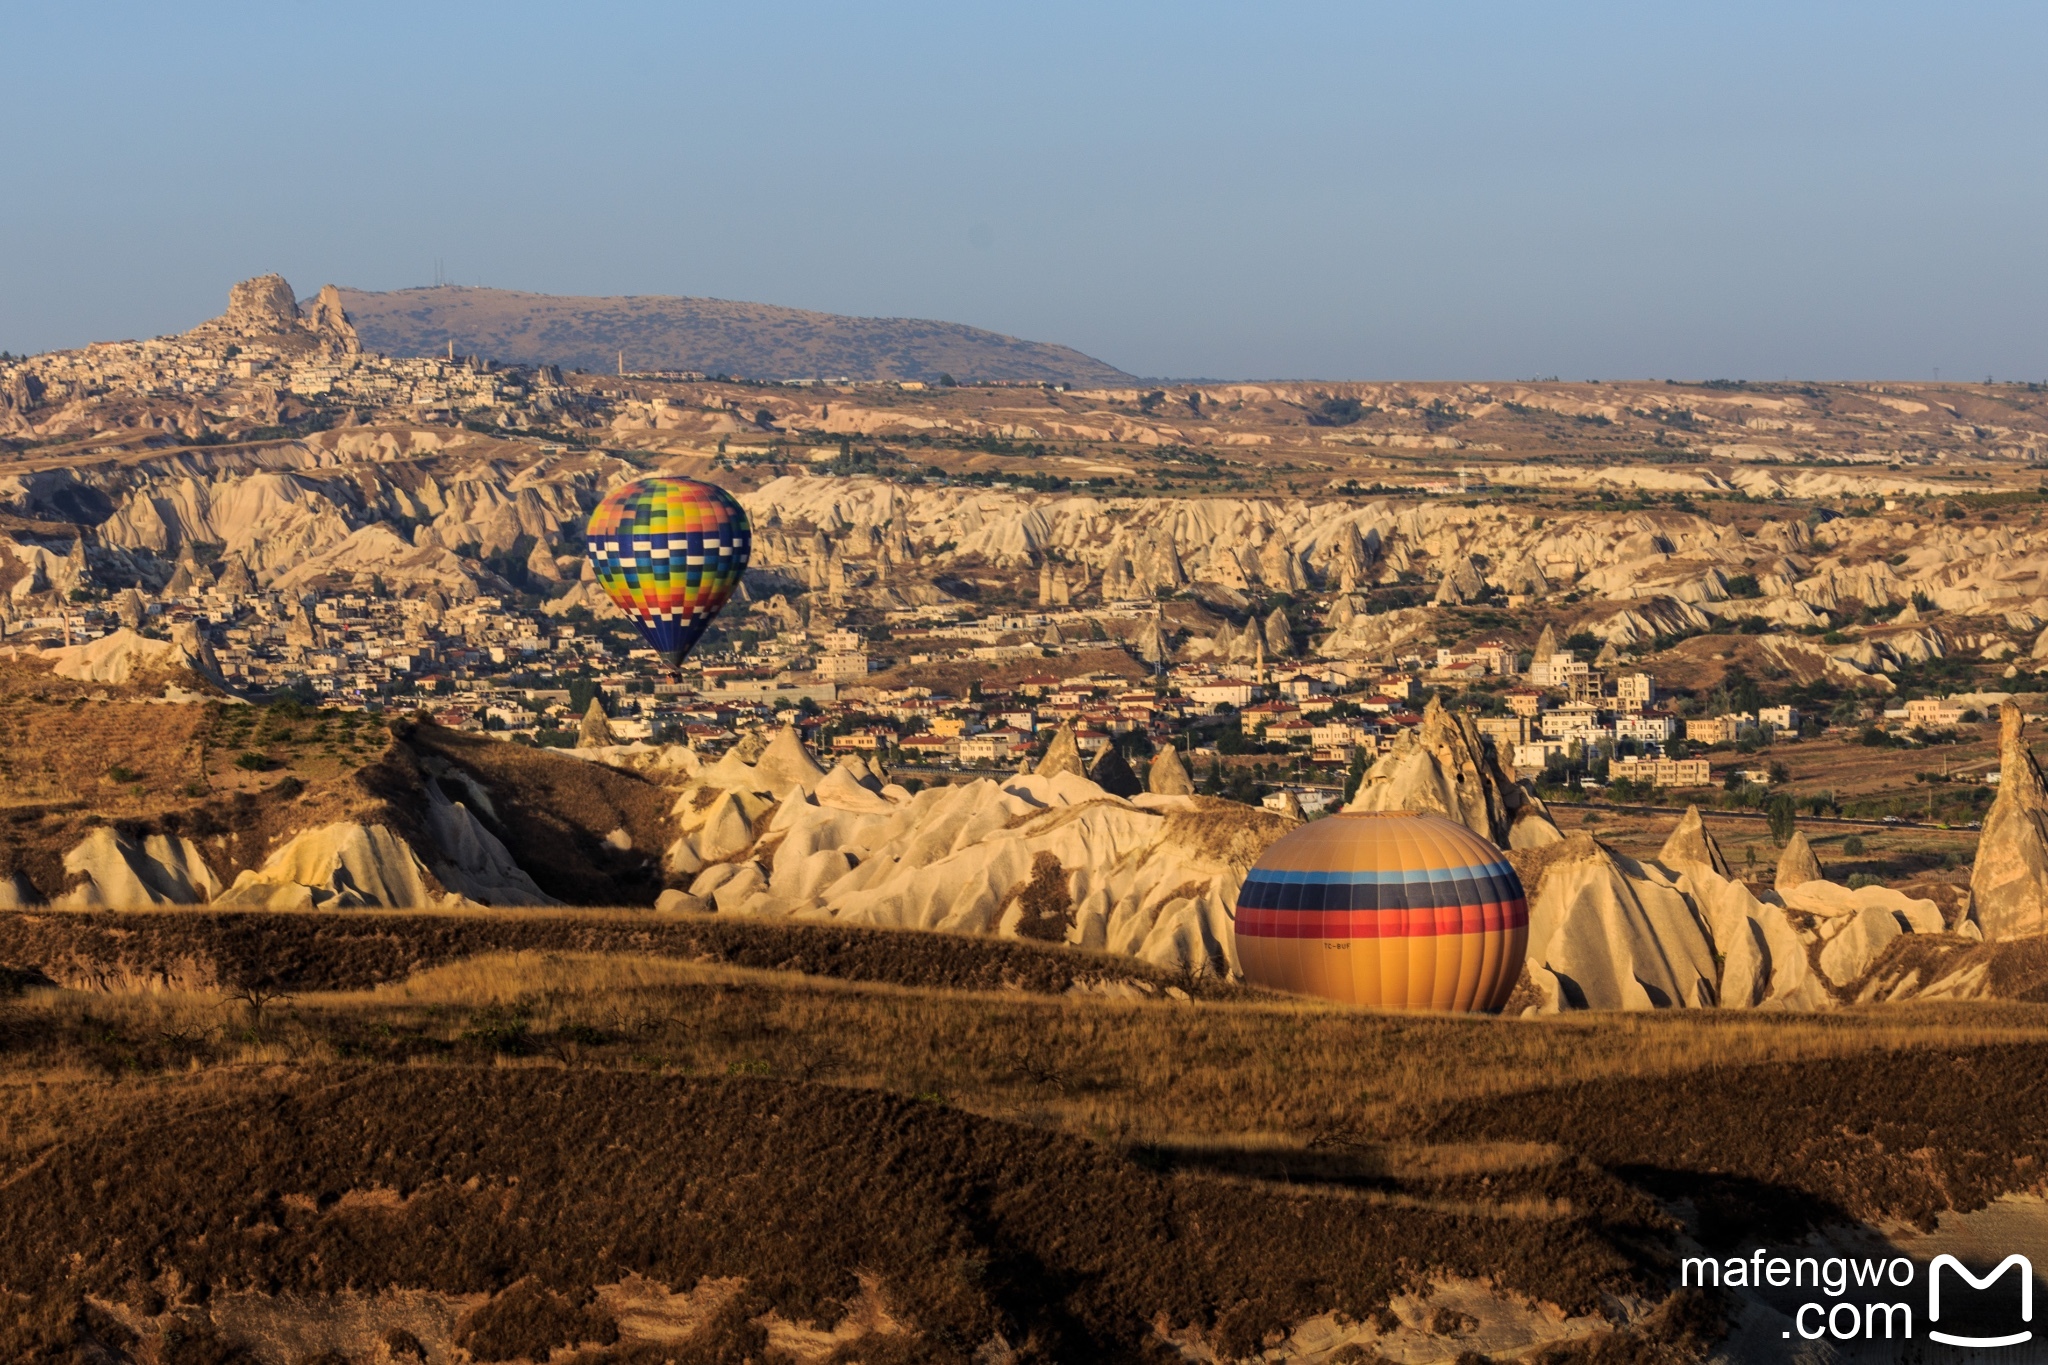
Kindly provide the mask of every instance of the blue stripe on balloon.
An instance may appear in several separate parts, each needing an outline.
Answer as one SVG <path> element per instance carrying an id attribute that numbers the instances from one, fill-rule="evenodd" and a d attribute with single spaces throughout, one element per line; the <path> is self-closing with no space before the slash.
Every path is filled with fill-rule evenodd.
<path id="1" fill-rule="evenodd" d="M 1255 869 L 1243 882 L 1238 903 L 1245 908 L 1289 910 L 1396 910 L 1503 903 L 1524 898 L 1524 892 L 1510 865 L 1501 863 L 1446 869 L 1346 872 Z"/>

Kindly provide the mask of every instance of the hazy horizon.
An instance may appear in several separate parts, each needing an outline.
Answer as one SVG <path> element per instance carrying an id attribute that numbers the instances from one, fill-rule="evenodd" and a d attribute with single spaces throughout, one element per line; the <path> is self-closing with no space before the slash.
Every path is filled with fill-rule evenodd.
<path id="1" fill-rule="evenodd" d="M 449 281 L 557 295 L 696 295 L 866 316 L 937 319 L 1072 347 L 1139 376 L 1340 380 L 1689 379 L 2048 379 L 2048 267 L 2034 241 L 2044 205 L 2044 89 L 2031 70 L 2048 18 L 2035 8 L 1747 7 L 1681 16 L 1583 4 L 1560 12 L 1481 7 L 1428 14 L 1209 6 L 1011 11 L 618 8 L 584 15 L 522 7 L 178 12 L 29 11 L 14 16 L 20 71 L 0 100 L 15 138 L 12 188 L 0 210 L 0 348 L 23 352 L 180 330 L 220 311 L 233 281 L 275 269 L 305 296 L 327 283 L 378 291 Z"/>

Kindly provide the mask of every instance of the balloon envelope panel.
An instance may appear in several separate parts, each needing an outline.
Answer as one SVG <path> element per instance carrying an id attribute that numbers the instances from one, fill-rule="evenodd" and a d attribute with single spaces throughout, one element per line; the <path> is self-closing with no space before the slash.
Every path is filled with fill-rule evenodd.
<path id="1" fill-rule="evenodd" d="M 649 478 L 624 484 L 601 501 L 586 527 L 587 552 L 599 581 L 613 601 L 639 624 L 643 633 L 664 660 L 674 667 L 698 640 L 736 587 L 751 555 L 751 532 L 744 509 L 721 488 L 687 479 Z"/>
<path id="2" fill-rule="evenodd" d="M 1439 816 L 1412 812 L 1341 813 L 1303 825 L 1269 846 L 1247 876 L 1239 894 L 1235 922 L 1238 959 L 1249 983 L 1372 1007 L 1451 1011 L 1499 1011 L 1519 978 L 1526 946 L 1528 915 L 1524 891 L 1512 866 L 1495 846 L 1463 826 Z"/>

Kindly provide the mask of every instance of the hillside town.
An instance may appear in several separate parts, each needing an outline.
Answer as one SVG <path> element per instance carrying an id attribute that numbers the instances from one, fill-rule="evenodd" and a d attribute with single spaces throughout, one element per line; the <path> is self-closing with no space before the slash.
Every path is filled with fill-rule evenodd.
<path id="1" fill-rule="evenodd" d="M 1345 799 L 1360 770 L 1419 726 L 1429 697 L 1470 712 L 1504 768 L 1553 785 L 1597 789 L 1613 781 L 1649 790 L 1705 787 L 1754 768 L 1759 786 L 1770 779 L 1750 758 L 1759 748 L 1821 734 L 1827 721 L 1789 704 L 1710 714 L 1689 699 L 1667 705 L 1653 675 L 1608 645 L 1586 659 L 1545 630 L 1531 649 L 1501 638 L 1368 660 L 1299 656 L 1278 628 L 1272 657 L 1255 625 L 1249 657 L 1186 659 L 1152 603 L 1131 602 L 1091 611 L 1059 607 L 979 616 L 967 603 L 874 613 L 817 609 L 806 623 L 784 624 L 788 601 L 736 605 L 735 620 L 671 674 L 616 612 L 525 607 L 512 596 L 398 595 L 378 583 L 328 594 L 259 588 L 243 561 L 182 558 L 160 593 L 99 586 L 81 540 L 64 558 L 19 581 L 4 640 L 19 649 L 87 645 L 123 630 L 204 640 L 199 664 L 228 687 L 251 697 L 297 694 L 311 704 L 378 713 L 426 712 L 441 726 L 544 747 L 685 742 L 708 757 L 788 723 L 821 753 L 857 755 L 903 773 L 998 772 L 1031 766 L 1064 727 L 1093 773 L 1123 774 L 1171 746 L 1207 790 L 1312 813 Z M 1963 713 L 1953 702 L 1927 698 L 1871 716 L 1900 730 L 1953 728 Z M 960 691 L 896 678 L 963 664 L 986 674 Z"/>
<path id="2" fill-rule="evenodd" d="M 1950 732 L 1985 704 L 1920 672 L 1973 653 L 2015 687 L 2029 685 L 2024 635 L 2048 624 L 2048 592 L 2021 586 L 2027 527 L 1959 524 L 1953 499 L 1930 528 L 1902 520 L 1931 508 L 1918 475 L 1789 476 L 1733 460 L 1635 468 L 1635 511 L 1614 497 L 1604 465 L 1582 469 L 1597 494 L 1524 494 L 1539 517 L 1465 496 L 1490 483 L 1539 475 L 1470 441 L 1405 446 L 1397 430 L 1360 447 L 1341 421 L 1412 422 L 1414 402 L 1289 395 L 1262 434 L 1221 432 L 1201 449 L 1167 408 L 1222 421 L 1279 391 L 997 394 L 961 411 L 921 383 L 736 385 L 498 365 L 473 356 L 389 357 L 366 350 L 332 285 L 302 304 L 279 276 L 236 284 L 226 314 L 180 335 L 0 361 L 0 427 L 9 433 L 0 632 L 17 653 L 86 646 L 120 634 L 187 642 L 194 663 L 235 694 L 379 713 L 424 712 L 446 727 L 542 747 L 677 741 L 712 756 L 788 722 L 816 747 L 935 779 L 1034 763 L 1062 731 L 1108 783 L 1170 748 L 1204 792 L 1311 813 L 1347 799 L 1364 769 L 1416 730 L 1432 698 L 1469 718 L 1502 767 L 1553 793 L 1771 787 L 1771 745 L 1871 731 L 1909 743 Z M 583 520 L 607 487 L 650 469 L 727 481 L 756 522 L 753 565 L 720 622 L 678 672 L 667 672 L 601 591 L 582 553 Z M 1281 439 L 1327 451 L 1335 433 L 1385 494 L 1365 496 L 1354 473 L 1317 498 L 1269 472 L 1264 489 L 1219 496 L 1173 479 L 1255 467 L 1227 452 Z M 1747 642 L 1771 694 L 1660 679 L 1676 643 L 1721 635 Z M 1512 403 L 1461 397 L 1463 421 L 1576 411 L 1580 399 L 1519 392 Z M 1885 413 L 1926 406 L 1878 395 Z"/>

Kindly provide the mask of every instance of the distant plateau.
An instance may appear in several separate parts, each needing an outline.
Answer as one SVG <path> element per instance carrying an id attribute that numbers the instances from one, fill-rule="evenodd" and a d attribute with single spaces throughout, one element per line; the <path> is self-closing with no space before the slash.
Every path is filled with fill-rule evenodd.
<path id="1" fill-rule="evenodd" d="M 955 323 L 914 319 L 857 317 L 709 298 L 658 296 L 576 297 L 446 285 L 385 292 L 340 289 L 342 303 L 368 348 L 399 356 L 442 354 L 449 348 L 504 363 L 606 371 L 625 370 L 776 380 L 807 378 L 935 382 L 948 375 L 962 382 L 1052 382 L 1092 388 L 1130 385 L 1133 376 L 1069 347 L 1020 339 Z"/>

